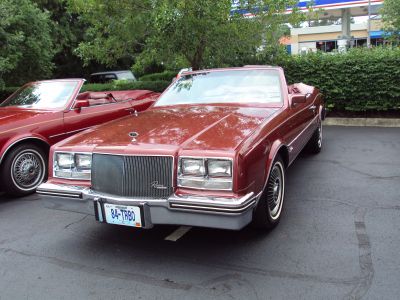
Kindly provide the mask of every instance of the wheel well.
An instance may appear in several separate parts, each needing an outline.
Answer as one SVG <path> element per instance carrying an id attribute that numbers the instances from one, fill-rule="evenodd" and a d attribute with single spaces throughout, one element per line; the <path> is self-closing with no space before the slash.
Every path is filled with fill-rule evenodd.
<path id="1" fill-rule="evenodd" d="M 284 162 L 285 166 L 285 168 L 287 168 L 289 164 L 289 152 L 287 147 L 286 146 L 282 146 L 279 150 L 277 154 L 278 155 L 280 155 Z"/>
<path id="2" fill-rule="evenodd" d="M 11 150 L 20 145 L 25 144 L 33 144 L 39 147 L 47 154 L 48 154 L 50 147 L 51 146 L 44 141 L 40 139 L 36 138 L 28 138 L 19 141 L 13 144 L 7 149 L 6 150 L 1 161 L 1 163 L 2 163 L 9 152 Z"/>

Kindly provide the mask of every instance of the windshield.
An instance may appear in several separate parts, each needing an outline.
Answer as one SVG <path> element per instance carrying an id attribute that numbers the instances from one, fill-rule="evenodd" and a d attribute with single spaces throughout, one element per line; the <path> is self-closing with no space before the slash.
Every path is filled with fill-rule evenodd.
<path id="1" fill-rule="evenodd" d="M 135 78 L 132 72 L 128 71 L 126 72 L 122 72 L 118 73 L 118 79 L 134 80 L 135 80 Z"/>
<path id="2" fill-rule="evenodd" d="M 13 106 L 40 109 L 47 109 L 64 108 L 79 83 L 78 81 L 49 81 L 47 82 L 39 82 L 28 85 L 19 90 L 18 92 L 10 97 L 0 105 L 0 107 Z"/>
<path id="3" fill-rule="evenodd" d="M 179 79 L 160 97 L 155 106 L 161 106 L 185 104 L 231 103 L 283 103 L 282 99 L 279 73 L 274 70 L 242 70 L 238 71 L 221 71 L 198 73 L 183 76 Z"/>

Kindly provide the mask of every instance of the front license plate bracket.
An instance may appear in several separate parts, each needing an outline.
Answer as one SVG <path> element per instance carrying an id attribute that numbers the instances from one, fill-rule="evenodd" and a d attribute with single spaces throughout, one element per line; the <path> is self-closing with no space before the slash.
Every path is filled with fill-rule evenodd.
<path id="1" fill-rule="evenodd" d="M 101 219 L 99 215 L 100 212 L 96 212 L 96 219 L 105 223 L 118 225 L 129 226 L 133 227 L 140 228 L 146 227 L 145 221 L 144 210 L 143 205 L 116 204 L 107 202 L 107 199 L 102 198 L 96 201 L 100 204 L 101 210 Z M 111 209 L 115 209 L 113 210 L 114 216 L 113 221 L 111 217 Z M 135 214 L 135 218 L 136 219 L 132 220 L 132 216 L 133 212 Z M 118 218 L 114 217 L 118 214 Z M 97 205 L 94 205 L 96 210 Z"/>

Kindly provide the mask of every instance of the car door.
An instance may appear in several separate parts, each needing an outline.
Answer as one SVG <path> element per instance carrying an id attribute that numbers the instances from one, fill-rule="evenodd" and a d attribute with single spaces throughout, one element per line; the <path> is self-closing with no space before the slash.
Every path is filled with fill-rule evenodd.
<path id="1" fill-rule="evenodd" d="M 117 119 L 130 114 L 129 110 L 131 106 L 130 101 L 111 101 L 107 102 L 103 101 L 99 101 L 102 99 L 95 99 L 89 102 L 89 106 L 80 108 L 74 108 L 74 106 L 64 112 L 64 138 L 72 135 L 96 125 L 104 123 L 112 120 Z M 97 100 L 99 103 L 95 104 Z"/>
<path id="2" fill-rule="evenodd" d="M 293 160 L 300 152 L 309 139 L 315 127 L 312 123 L 314 118 L 316 114 L 316 109 L 314 103 L 314 97 L 306 96 L 306 101 L 303 103 L 292 104 L 289 109 L 290 113 L 289 116 L 288 125 L 290 128 L 289 138 L 290 160 Z"/>

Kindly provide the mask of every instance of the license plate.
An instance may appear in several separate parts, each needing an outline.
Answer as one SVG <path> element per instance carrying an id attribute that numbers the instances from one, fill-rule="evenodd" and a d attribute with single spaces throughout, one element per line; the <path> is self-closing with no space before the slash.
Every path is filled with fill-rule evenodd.
<path id="1" fill-rule="evenodd" d="M 105 203 L 104 205 L 106 220 L 107 223 L 112 224 L 128 226 L 137 227 L 142 227 L 141 216 L 140 208 L 135 206 L 116 205 L 112 204 Z"/>

